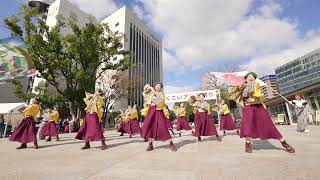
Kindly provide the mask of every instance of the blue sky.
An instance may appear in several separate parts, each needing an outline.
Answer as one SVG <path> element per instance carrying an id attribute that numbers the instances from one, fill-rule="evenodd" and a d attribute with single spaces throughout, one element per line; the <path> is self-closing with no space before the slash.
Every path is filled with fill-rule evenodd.
<path id="1" fill-rule="evenodd" d="M 256 71 L 259 75 L 272 74 L 275 68 L 302 55 L 320 47 L 320 10 L 320 1 L 316 0 L 234 0 L 220 1 L 204 0 L 200 1 L 195 0 L 75 0 L 69 0 L 84 11 L 93 15 L 100 19 L 107 16 L 123 5 L 127 6 L 163 39 L 164 81 L 167 93 L 184 90 L 195 90 L 200 87 L 201 75 L 208 71 L 218 71 L 222 69 L 228 64 L 233 64 L 244 70 Z M 27 0 L 1 0 L 0 11 L 0 20 L 16 12 L 20 4 Z M 0 38 L 11 36 L 1 21 L 0 26 Z"/>

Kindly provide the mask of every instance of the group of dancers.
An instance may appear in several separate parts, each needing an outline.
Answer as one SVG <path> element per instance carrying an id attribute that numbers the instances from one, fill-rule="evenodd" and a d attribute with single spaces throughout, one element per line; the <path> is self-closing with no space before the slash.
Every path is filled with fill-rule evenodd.
<path id="1" fill-rule="evenodd" d="M 138 111 L 136 107 L 137 106 L 130 107 L 132 106 L 128 106 L 128 108 L 124 110 L 121 110 L 121 115 L 120 113 L 121 118 L 120 118 L 121 120 L 117 128 L 119 133 L 120 131 L 121 133 L 120 137 L 124 135 L 124 133 L 128 133 L 130 138 L 136 134 L 141 135 L 142 130 L 139 123 L 138 116 Z"/>
<path id="2" fill-rule="evenodd" d="M 286 141 L 274 124 L 269 114 L 266 109 L 263 98 L 263 93 L 260 85 L 256 80 L 257 76 L 255 72 L 250 72 L 245 77 L 246 83 L 239 87 L 241 94 L 234 99 L 242 105 L 242 120 L 240 129 L 238 129 L 232 118 L 228 107 L 223 100 L 213 107 L 217 109 L 220 115 L 220 129 L 225 135 L 227 131 L 233 130 L 240 134 L 240 137 L 245 139 L 245 152 L 252 153 L 252 139 L 260 138 L 264 140 L 271 139 L 275 139 L 279 140 L 288 153 L 294 153 L 295 151 Z M 144 119 L 142 127 L 139 126 L 137 107 L 129 107 L 121 112 L 122 120 L 119 125 L 119 130 L 122 134 L 127 133 L 132 137 L 134 135 L 140 135 L 148 144 L 146 151 L 150 151 L 154 150 L 153 141 L 168 141 L 171 151 L 177 151 L 169 130 L 172 130 L 172 125 L 169 119 L 169 110 L 165 103 L 165 96 L 163 92 L 163 84 L 159 82 L 152 87 L 146 84 L 143 91 L 144 101 L 144 108 L 140 111 Z M 196 97 L 191 97 L 189 103 L 194 107 L 195 121 L 195 130 L 194 133 L 186 118 L 186 111 L 183 104 L 173 109 L 177 115 L 177 129 L 181 137 L 181 130 L 191 131 L 194 136 L 201 142 L 203 136 L 215 136 L 217 141 L 221 142 L 222 140 L 212 119 L 210 114 L 212 107 L 205 101 L 205 94 L 200 94 Z M 75 138 L 80 140 L 84 140 L 85 144 L 81 149 L 90 149 L 90 141 L 102 141 L 101 149 L 104 150 L 108 147 L 105 142 L 104 132 L 101 121 L 103 113 L 103 100 L 101 91 L 98 90 L 93 94 L 86 93 L 84 100 L 87 105 L 85 109 L 86 113 L 84 120 Z M 40 110 L 39 101 L 36 97 L 32 103 L 25 111 L 23 120 L 14 131 L 9 140 L 23 143 L 17 149 L 27 148 L 27 143 L 34 142 L 35 148 L 38 148 L 35 129 L 35 119 Z M 43 131 L 44 135 L 48 136 L 50 141 L 52 136 L 57 136 L 54 126 L 59 115 L 53 110 L 49 121 Z"/>

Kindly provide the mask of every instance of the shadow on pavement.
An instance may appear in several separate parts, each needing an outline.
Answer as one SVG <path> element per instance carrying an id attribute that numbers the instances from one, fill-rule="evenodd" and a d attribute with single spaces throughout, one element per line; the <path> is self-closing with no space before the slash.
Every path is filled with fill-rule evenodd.
<path id="1" fill-rule="evenodd" d="M 268 141 L 262 140 L 253 140 L 253 149 L 256 150 L 265 150 L 272 149 L 281 150 L 285 150 L 285 149 L 277 147 L 278 146 L 275 146 Z"/>
<path id="2" fill-rule="evenodd" d="M 215 135 L 213 136 L 209 136 L 211 137 L 205 136 L 200 137 L 202 138 L 202 142 L 210 141 L 222 143 L 218 141 L 216 136 Z M 225 136 L 221 136 L 219 135 L 222 140 L 223 143 L 223 139 L 225 138 Z"/>
<path id="3" fill-rule="evenodd" d="M 129 136 L 130 135 L 126 135 L 122 136 L 106 136 L 106 139 L 110 140 L 123 139 L 130 139 Z M 140 135 L 135 135 L 134 137 L 133 135 L 131 139 L 138 138 L 140 138 Z"/>
<path id="4" fill-rule="evenodd" d="M 175 141 L 174 143 L 177 149 L 178 150 L 182 147 L 186 145 L 196 143 L 196 140 L 183 140 L 176 143 Z M 156 146 L 154 147 L 155 149 L 166 148 L 170 148 L 169 144 L 169 140 L 167 145 Z"/>
<path id="5" fill-rule="evenodd" d="M 72 144 L 84 143 L 84 141 L 80 140 L 82 141 L 69 142 L 65 143 L 53 144 L 48 144 L 39 146 L 39 149 L 52 147 L 57 146 L 65 145 Z M 50 143 L 49 141 L 48 143 Z"/>
<path id="6" fill-rule="evenodd" d="M 113 144 L 108 144 L 107 142 L 107 147 L 109 148 L 113 148 L 123 145 L 134 143 L 140 142 L 140 143 L 144 142 L 142 138 L 141 140 L 133 140 L 119 143 Z"/>

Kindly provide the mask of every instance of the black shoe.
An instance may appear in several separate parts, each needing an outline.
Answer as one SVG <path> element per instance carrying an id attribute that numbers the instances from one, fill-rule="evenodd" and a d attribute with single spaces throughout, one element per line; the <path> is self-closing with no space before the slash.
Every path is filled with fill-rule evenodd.
<path id="1" fill-rule="evenodd" d="M 27 148 L 27 144 L 25 143 L 23 143 L 18 147 L 15 149 L 22 149 Z"/>
<path id="2" fill-rule="evenodd" d="M 102 142 L 101 150 L 103 150 L 107 149 L 107 144 L 106 146 L 105 140 L 100 141 Z"/>
<path id="3" fill-rule="evenodd" d="M 150 151 L 154 150 L 153 143 L 151 142 L 149 142 L 149 145 L 147 149 L 146 150 L 146 151 Z"/>
<path id="4" fill-rule="evenodd" d="M 252 143 L 245 142 L 245 152 L 248 153 L 252 153 Z"/>
<path id="5" fill-rule="evenodd" d="M 295 153 L 295 151 L 286 141 L 282 141 L 284 142 L 281 142 L 282 146 L 285 148 L 288 153 Z"/>
<path id="6" fill-rule="evenodd" d="M 50 137 L 45 141 L 47 142 L 51 141 L 51 137 Z"/>
<path id="7" fill-rule="evenodd" d="M 34 144 L 34 149 L 38 149 L 39 147 L 37 141 L 35 141 Z"/>
<path id="8" fill-rule="evenodd" d="M 201 142 L 202 141 L 200 135 L 198 138 L 198 142 Z"/>
<path id="9" fill-rule="evenodd" d="M 82 147 L 81 150 L 89 149 L 90 147 L 90 145 L 88 141 L 87 143 L 86 141 L 85 146 Z"/>
<path id="10" fill-rule="evenodd" d="M 222 141 L 221 137 L 218 135 L 216 135 L 217 140 L 220 142 Z"/>
<path id="11" fill-rule="evenodd" d="M 175 146 L 171 140 L 170 143 L 170 149 L 175 152 L 177 151 L 176 147 Z"/>

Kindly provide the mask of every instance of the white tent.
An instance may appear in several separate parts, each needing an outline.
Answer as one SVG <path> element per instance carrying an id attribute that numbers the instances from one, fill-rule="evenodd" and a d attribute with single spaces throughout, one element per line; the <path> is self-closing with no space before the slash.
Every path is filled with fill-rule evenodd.
<path id="1" fill-rule="evenodd" d="M 19 109 L 20 110 L 26 107 L 26 104 L 24 103 L 0 103 L 0 114 L 18 113 L 20 113 Z"/>
<path id="2" fill-rule="evenodd" d="M 22 112 L 26 107 L 26 104 L 22 102 L 20 103 L 0 103 L 0 114 L 2 114 L 4 115 L 5 123 L 5 132 L 3 136 L 7 135 L 5 134 L 7 130 L 8 125 L 10 125 L 12 128 L 13 129 L 17 126 L 23 117 Z"/>

